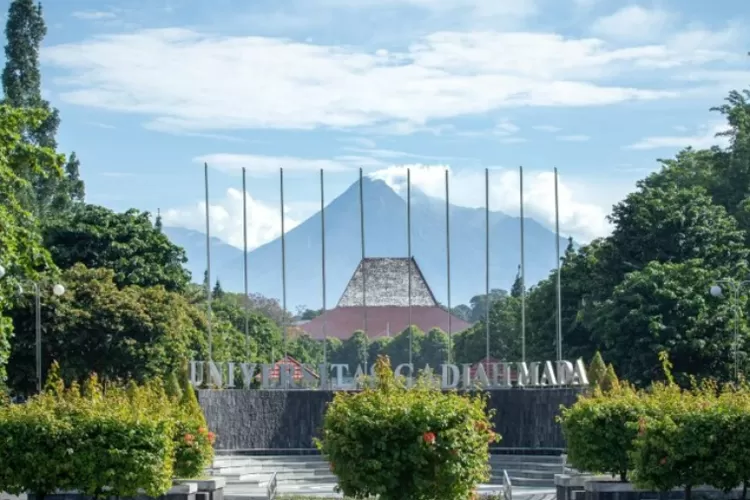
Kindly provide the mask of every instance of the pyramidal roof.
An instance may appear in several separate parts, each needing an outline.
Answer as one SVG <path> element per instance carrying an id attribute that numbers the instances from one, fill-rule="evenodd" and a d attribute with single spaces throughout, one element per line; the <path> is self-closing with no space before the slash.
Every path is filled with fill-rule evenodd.
<path id="1" fill-rule="evenodd" d="M 409 303 L 409 265 L 411 260 L 411 305 L 433 307 L 438 305 L 436 300 L 415 260 L 406 258 L 366 258 L 360 262 L 339 301 L 336 307 L 385 307 L 389 306 L 408 307 Z M 365 293 L 363 299 L 363 278 L 365 285 Z"/>

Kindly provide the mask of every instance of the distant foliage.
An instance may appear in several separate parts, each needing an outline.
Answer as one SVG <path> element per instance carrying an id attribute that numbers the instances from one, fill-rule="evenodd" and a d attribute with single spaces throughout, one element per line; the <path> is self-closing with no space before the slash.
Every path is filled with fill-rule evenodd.
<path id="1" fill-rule="evenodd" d="M 489 444 L 500 439 L 492 430 L 482 395 L 468 397 L 454 393 L 444 393 L 426 380 L 420 381 L 415 388 L 408 390 L 394 378 L 387 357 L 377 359 L 374 386 L 356 394 L 338 393 L 326 412 L 321 440 L 316 440 L 316 445 L 329 462 L 345 496 L 360 498 L 377 495 L 382 500 L 422 499 L 427 500 L 468 499 L 477 485 L 489 478 Z"/>

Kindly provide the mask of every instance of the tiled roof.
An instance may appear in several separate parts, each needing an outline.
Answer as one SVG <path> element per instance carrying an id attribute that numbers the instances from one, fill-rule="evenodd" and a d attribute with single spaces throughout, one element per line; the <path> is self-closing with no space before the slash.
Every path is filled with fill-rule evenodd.
<path id="1" fill-rule="evenodd" d="M 326 331 L 325 337 L 334 337 L 347 340 L 355 331 L 364 329 L 364 307 L 338 307 L 328 311 L 299 327 L 314 338 L 323 339 L 323 326 L 325 321 Z M 386 336 L 396 336 L 409 325 L 409 308 L 392 306 L 386 307 L 371 307 L 367 306 L 367 334 L 369 338 L 374 338 Z M 411 323 L 426 332 L 433 328 L 439 328 L 445 332 L 449 331 L 449 313 L 438 307 L 417 306 L 412 308 Z M 451 314 L 450 324 L 452 333 L 456 333 L 469 328 L 471 324 Z"/>
<path id="2" fill-rule="evenodd" d="M 338 303 L 336 307 L 384 307 L 391 306 L 406 307 L 409 303 L 409 258 L 366 258 L 359 264 Z M 412 306 L 437 306 L 437 303 L 416 262 L 412 257 L 411 262 L 411 273 L 412 277 L 411 300 Z M 365 302 L 363 302 L 362 288 L 363 280 L 363 266 L 366 288 Z"/>
<path id="3" fill-rule="evenodd" d="M 295 382 L 303 379 L 303 370 L 315 378 L 319 378 L 318 374 L 308 368 L 304 367 L 301 363 L 294 358 L 287 355 L 286 357 L 279 360 L 270 371 L 270 379 L 279 379 L 280 367 L 283 365 L 293 365 L 293 373 L 292 377 Z M 260 379 L 260 374 L 258 374 L 256 378 Z"/>

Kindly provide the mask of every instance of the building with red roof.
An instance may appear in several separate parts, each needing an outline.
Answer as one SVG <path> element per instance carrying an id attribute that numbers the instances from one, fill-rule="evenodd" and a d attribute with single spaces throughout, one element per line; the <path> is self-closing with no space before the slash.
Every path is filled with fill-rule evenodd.
<path id="1" fill-rule="evenodd" d="M 312 337 L 318 339 L 333 337 L 346 340 L 357 330 L 363 330 L 370 339 L 397 335 L 408 327 L 411 317 L 411 324 L 426 332 L 436 327 L 448 333 L 459 333 L 472 325 L 440 307 L 415 260 L 407 258 L 365 258 L 360 263 L 334 309 L 329 310 L 299 327 Z M 408 280 L 411 273 L 411 288 Z"/>

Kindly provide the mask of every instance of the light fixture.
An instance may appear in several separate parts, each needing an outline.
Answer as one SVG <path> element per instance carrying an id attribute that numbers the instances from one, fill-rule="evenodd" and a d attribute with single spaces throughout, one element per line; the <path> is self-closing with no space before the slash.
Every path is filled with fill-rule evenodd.
<path id="1" fill-rule="evenodd" d="M 710 289 L 710 294 L 715 297 L 720 297 L 723 295 L 723 291 L 721 287 L 718 285 L 712 285 Z"/>
<path id="2" fill-rule="evenodd" d="M 63 285 L 59 284 L 55 284 L 52 289 L 54 295 L 60 297 L 58 296 L 62 296 L 65 292 L 65 289 Z"/>

